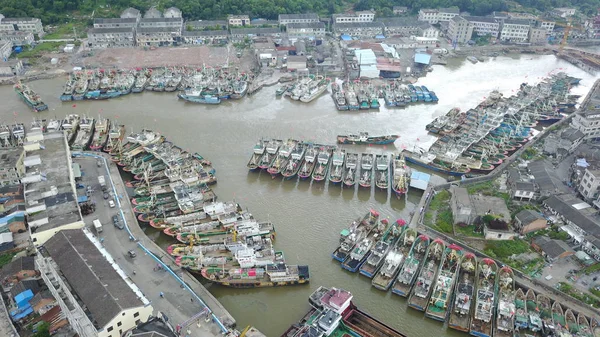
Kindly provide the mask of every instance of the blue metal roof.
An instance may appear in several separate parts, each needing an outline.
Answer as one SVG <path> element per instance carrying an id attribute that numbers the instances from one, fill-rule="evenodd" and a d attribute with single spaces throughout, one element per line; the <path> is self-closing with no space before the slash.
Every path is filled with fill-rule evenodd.
<path id="1" fill-rule="evenodd" d="M 420 53 L 416 54 L 415 54 L 414 60 L 416 64 L 417 63 L 427 65 L 429 64 L 431 59 L 431 55 L 427 54 Z"/>
<path id="2" fill-rule="evenodd" d="M 378 39 L 385 39 L 385 36 L 383 35 L 376 35 L 375 38 Z"/>
<path id="3" fill-rule="evenodd" d="M 411 187 L 423 190 L 426 190 L 431 177 L 431 175 L 421 172 L 417 171 L 413 169 L 411 174 L 411 178 L 410 185 Z"/>
<path id="4" fill-rule="evenodd" d="M 340 36 L 341 39 L 345 41 L 349 41 L 352 40 L 352 37 L 348 35 L 343 34 L 343 35 Z"/>
<path id="5" fill-rule="evenodd" d="M 88 201 L 88 197 L 84 195 L 85 196 L 79 196 L 77 199 L 78 203 L 82 203 Z"/>

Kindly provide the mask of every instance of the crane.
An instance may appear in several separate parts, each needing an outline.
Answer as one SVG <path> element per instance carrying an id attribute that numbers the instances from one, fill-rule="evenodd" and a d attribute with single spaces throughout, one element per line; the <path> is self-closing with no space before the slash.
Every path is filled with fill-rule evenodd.
<path id="1" fill-rule="evenodd" d="M 564 27 L 564 33 L 559 46 L 559 53 L 563 53 L 562 52 L 567 42 L 570 31 L 574 28 L 580 29 L 582 27 L 578 25 L 573 25 L 573 24 L 570 18 L 566 23 L 558 22 L 555 23 L 555 27 L 556 26 Z"/>

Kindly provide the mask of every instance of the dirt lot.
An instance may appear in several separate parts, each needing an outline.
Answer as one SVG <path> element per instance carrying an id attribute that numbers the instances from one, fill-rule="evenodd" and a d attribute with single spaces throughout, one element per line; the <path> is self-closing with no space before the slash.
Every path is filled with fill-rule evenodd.
<path id="1" fill-rule="evenodd" d="M 231 47 L 191 46 L 190 47 L 172 48 L 157 48 L 153 50 L 146 50 L 138 48 L 115 48 L 93 51 L 94 56 L 85 57 L 82 61 L 88 67 L 111 67 L 124 68 L 174 66 L 200 66 L 204 65 L 208 66 L 219 67 L 227 66 L 232 67 L 238 67 L 244 71 L 248 71 L 252 68 L 253 58 L 251 54 L 247 49 L 241 59 L 237 57 L 235 48 Z"/>

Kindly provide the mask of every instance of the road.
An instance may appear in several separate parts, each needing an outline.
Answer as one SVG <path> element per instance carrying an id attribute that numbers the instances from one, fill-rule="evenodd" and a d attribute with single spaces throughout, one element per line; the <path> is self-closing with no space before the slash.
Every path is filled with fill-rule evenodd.
<path id="1" fill-rule="evenodd" d="M 94 219 L 99 219 L 103 225 L 103 230 L 99 235 L 107 251 L 113 256 L 120 266 L 139 287 L 147 298 L 151 301 L 156 313 L 161 312 L 167 316 L 174 327 L 187 321 L 192 317 L 202 312 L 204 308 L 196 294 L 185 287 L 168 271 L 157 269 L 157 262 L 152 255 L 143 250 L 137 243 L 131 240 L 126 230 L 120 230 L 113 225 L 112 216 L 121 214 L 117 205 L 113 208 L 109 207 L 108 200 L 104 200 L 102 192 L 97 179 L 98 175 L 104 175 L 110 187 L 110 182 L 104 164 L 97 166 L 97 158 L 79 157 L 73 160 L 80 164 L 83 173 L 82 182 L 85 186 L 92 186 L 94 190 L 90 197 L 91 201 L 95 203 L 96 209 L 94 213 L 84 217 L 85 224 L 95 234 L 92 224 Z M 157 254 L 166 254 L 161 250 L 157 250 L 153 244 L 143 233 L 134 218 L 129 200 L 115 164 L 107 160 L 117 195 L 110 193 L 110 198 L 119 198 L 123 213 L 133 235 L 139 239 L 140 243 Z M 219 326 L 204 315 L 182 330 L 181 336 L 217 336 L 222 335 L 222 330 Z M 220 318 L 225 321 L 233 319 L 209 293 L 205 290 L 200 296 L 216 314 Z M 176 266 L 169 257 L 163 257 L 163 261 L 192 288 L 197 289 L 202 286 L 186 272 Z M 138 255 L 132 259 L 127 253 L 132 249 Z M 164 298 L 160 297 L 160 292 L 164 292 Z M 230 325 L 236 324 L 233 320 Z M 78 192 L 83 193 L 81 188 Z"/>

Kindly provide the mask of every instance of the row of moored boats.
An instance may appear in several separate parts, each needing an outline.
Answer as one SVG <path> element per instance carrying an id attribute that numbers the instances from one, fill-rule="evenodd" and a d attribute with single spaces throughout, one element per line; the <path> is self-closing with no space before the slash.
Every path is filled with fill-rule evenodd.
<path id="1" fill-rule="evenodd" d="M 545 336 L 552 335 L 564 337 L 571 336 L 596 337 L 600 331 L 597 320 L 589 321 L 585 315 L 577 315 L 570 309 L 564 310 L 558 301 L 552 303 L 549 297 L 516 286 L 513 271 L 509 266 L 499 267 L 494 260 L 487 258 L 478 259 L 471 253 L 454 244 L 449 245 L 440 239 L 432 239 L 405 225 L 404 221 L 399 220 L 392 224 L 372 210 L 363 217 L 353 222 L 350 227 L 341 232 L 340 245 L 332 254 L 333 258 L 341 263 L 342 267 L 351 272 L 357 272 L 372 279 L 372 286 L 385 292 L 391 289 L 393 294 L 408 298 L 408 304 L 411 308 L 425 312 L 425 316 L 440 321 L 447 321 L 450 328 L 481 337 Z"/>
<path id="2" fill-rule="evenodd" d="M 332 183 L 350 187 L 356 184 L 362 187 L 369 188 L 373 185 L 387 191 L 390 186 L 397 195 L 406 194 L 410 181 L 410 173 L 402 155 L 364 153 L 360 154 L 348 152 L 344 149 L 332 146 L 303 142 L 292 139 L 285 141 L 275 139 L 267 140 L 262 139 L 253 147 L 253 152 L 247 166 L 250 171 L 265 170 L 273 177 L 282 176 L 286 179 L 298 177 L 303 180 L 309 179 L 318 182 L 327 180 Z"/>

